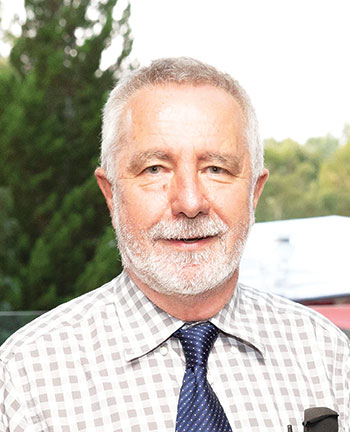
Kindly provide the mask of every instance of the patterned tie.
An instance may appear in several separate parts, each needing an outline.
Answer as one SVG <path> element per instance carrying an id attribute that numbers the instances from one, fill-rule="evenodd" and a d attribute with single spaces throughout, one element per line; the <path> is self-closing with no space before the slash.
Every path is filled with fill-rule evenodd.
<path id="1" fill-rule="evenodd" d="M 232 431 L 225 413 L 216 395 L 207 380 L 207 365 L 209 354 L 218 335 L 219 331 L 214 325 L 208 322 L 205 322 L 198 325 L 185 329 L 181 329 L 175 332 L 174 336 L 180 339 L 184 352 L 186 360 L 186 369 L 179 398 L 176 425 L 176 432 L 232 432 Z"/>

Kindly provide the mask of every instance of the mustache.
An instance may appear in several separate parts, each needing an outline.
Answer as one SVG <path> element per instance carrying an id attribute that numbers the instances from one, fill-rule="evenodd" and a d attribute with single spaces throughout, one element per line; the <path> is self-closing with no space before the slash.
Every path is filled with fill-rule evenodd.
<path id="1" fill-rule="evenodd" d="M 184 217 L 170 221 L 163 220 L 155 224 L 148 232 L 149 235 L 152 241 L 156 241 L 161 239 L 170 240 L 191 239 L 218 236 L 224 235 L 230 228 L 216 215 L 210 217 L 205 215 L 200 215 L 195 218 L 191 219 Z"/>

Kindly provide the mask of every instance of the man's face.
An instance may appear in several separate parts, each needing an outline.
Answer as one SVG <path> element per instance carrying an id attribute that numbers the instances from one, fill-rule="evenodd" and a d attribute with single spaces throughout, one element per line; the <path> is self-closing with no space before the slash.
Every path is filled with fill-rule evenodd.
<path id="1" fill-rule="evenodd" d="M 257 199 L 252 193 L 250 159 L 248 150 L 242 139 L 243 122 L 240 108 L 234 99 L 223 90 L 208 86 L 170 85 L 138 90 L 129 101 L 123 115 L 123 124 L 127 132 L 125 142 L 121 143 L 117 157 L 117 177 L 113 195 L 113 215 L 119 246 L 125 268 L 143 283 L 160 293 L 194 295 L 219 287 L 236 275 L 241 254 L 253 217 L 253 212 Z"/>

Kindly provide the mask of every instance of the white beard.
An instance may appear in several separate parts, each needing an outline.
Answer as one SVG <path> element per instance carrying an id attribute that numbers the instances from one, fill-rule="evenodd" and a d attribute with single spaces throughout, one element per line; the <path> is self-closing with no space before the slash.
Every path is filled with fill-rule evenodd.
<path id="1" fill-rule="evenodd" d="M 240 224 L 236 229 L 236 243 L 233 249 L 228 251 L 224 240 L 229 233 L 229 227 L 216 215 L 210 217 L 206 215 L 200 215 L 192 220 L 184 216 L 172 221 L 161 221 L 148 230 L 142 232 L 139 240 L 135 237 L 127 223 L 128 218 L 124 217 L 122 207 L 119 203 L 116 191 L 113 192 L 114 210 L 113 218 L 118 245 L 124 267 L 131 270 L 140 281 L 159 293 L 169 295 L 181 295 L 185 296 L 203 294 L 220 286 L 230 279 L 238 268 L 250 227 L 254 218 L 252 208 L 250 210 L 249 220 Z M 175 251 L 165 246 L 160 246 L 157 240 L 162 239 L 175 239 L 217 236 L 217 240 L 203 250 L 197 251 Z"/>

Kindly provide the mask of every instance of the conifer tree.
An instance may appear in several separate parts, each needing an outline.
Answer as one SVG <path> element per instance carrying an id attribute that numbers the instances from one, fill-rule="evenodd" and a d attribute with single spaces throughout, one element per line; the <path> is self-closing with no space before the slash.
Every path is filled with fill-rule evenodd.
<path id="1" fill-rule="evenodd" d="M 6 104 L 1 104 L 0 136 L 1 170 L 1 185 L 9 196 L 8 217 L 15 222 L 17 229 L 16 254 L 17 264 L 7 276 L 15 279 L 21 293 L 20 300 L 13 304 L 14 308 L 48 309 L 77 293 L 76 283 L 85 271 L 89 262 L 96 260 L 96 250 L 101 247 L 100 241 L 109 241 L 104 234 L 109 223 L 107 210 L 93 178 L 93 172 L 98 163 L 101 117 L 101 110 L 109 90 L 113 87 L 118 73 L 131 49 L 132 43 L 128 21 L 130 10 L 129 4 L 122 12 L 119 20 L 112 17 L 119 0 L 25 0 L 26 17 L 21 36 L 15 41 L 10 56 L 11 76 L 5 78 L 13 84 L 1 89 L 5 94 Z M 105 70 L 100 69 L 101 56 L 113 37 L 117 37 L 122 41 L 119 56 L 112 66 Z M 97 269 L 94 279 L 97 283 L 101 283 L 120 270 L 115 251 L 115 267 L 106 273 Z M 11 286 L 1 285 L 2 297 L 10 298 Z M 78 292 L 83 292 L 84 288 L 80 283 Z"/>

